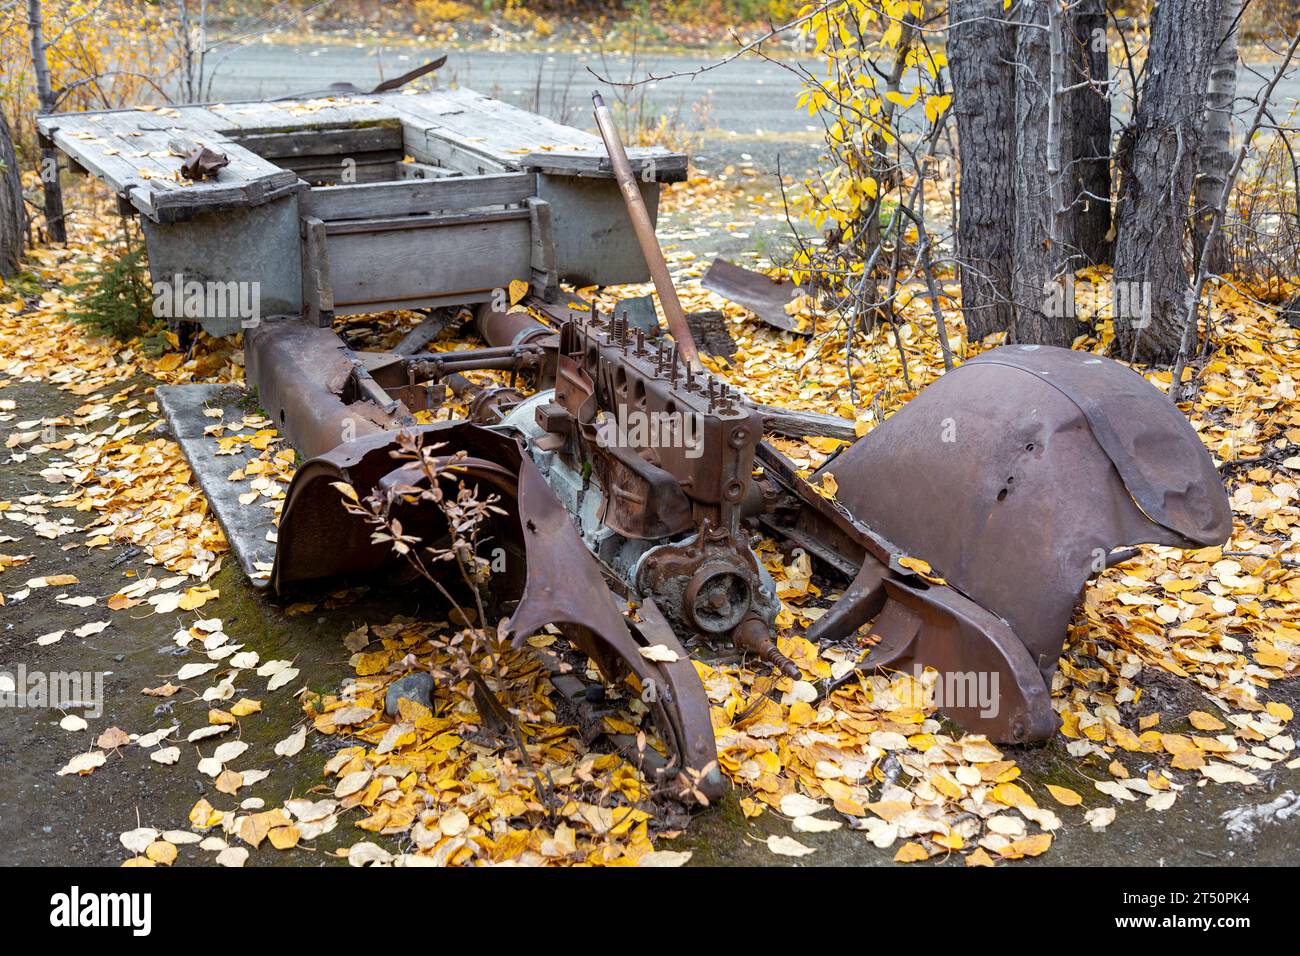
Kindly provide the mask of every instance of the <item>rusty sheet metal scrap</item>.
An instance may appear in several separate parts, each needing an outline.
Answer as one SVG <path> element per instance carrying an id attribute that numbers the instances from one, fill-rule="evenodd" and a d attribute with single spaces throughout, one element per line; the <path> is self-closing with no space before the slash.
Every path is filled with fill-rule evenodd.
<path id="1" fill-rule="evenodd" d="M 747 309 L 764 322 L 780 330 L 803 334 L 812 333 L 811 323 L 805 328 L 785 310 L 787 305 L 808 291 L 788 280 L 774 280 L 764 274 L 746 269 L 721 258 L 716 258 L 701 280 L 701 286 Z"/>
<path id="2" fill-rule="evenodd" d="M 219 170 L 229 165 L 229 157 L 223 153 L 205 146 L 198 146 L 187 153 L 181 167 L 182 175 L 187 179 L 193 181 L 201 181 L 217 175 Z"/>

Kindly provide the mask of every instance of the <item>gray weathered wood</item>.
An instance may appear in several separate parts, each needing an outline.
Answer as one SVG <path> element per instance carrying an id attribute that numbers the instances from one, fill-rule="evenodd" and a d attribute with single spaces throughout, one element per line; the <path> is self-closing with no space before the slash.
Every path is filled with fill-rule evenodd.
<path id="1" fill-rule="evenodd" d="M 462 172 L 444 167 L 414 161 L 412 162 L 401 162 L 396 165 L 397 178 L 405 180 L 441 179 L 462 176 Z"/>
<path id="2" fill-rule="evenodd" d="M 549 174 L 608 179 L 613 179 L 612 165 L 603 150 L 598 153 L 567 154 L 543 152 L 526 154 L 520 161 L 524 168 Z M 634 161 L 629 154 L 629 159 L 636 177 L 641 181 L 666 183 L 683 181 L 687 178 L 688 158 L 683 154 L 664 153 L 641 154 Z"/>
<path id="3" fill-rule="evenodd" d="M 550 203 L 532 196 L 527 201 L 530 218 L 532 276 L 534 291 L 545 300 L 552 301 L 558 290 L 558 279 L 556 265 L 556 252 Z"/>
<path id="4" fill-rule="evenodd" d="M 829 414 L 791 410 L 773 406 L 754 405 L 762 418 L 764 430 L 773 433 L 795 438 L 816 437 L 830 437 L 851 442 L 857 440 L 856 425 L 854 421 Z"/>
<path id="5" fill-rule="evenodd" d="M 360 218 L 374 218 L 522 203 L 535 192 L 535 177 L 526 173 L 504 173 L 486 176 L 341 185 L 313 189 L 303 199 L 304 214 L 330 221 Z"/>
<path id="6" fill-rule="evenodd" d="M 373 311 L 433 304 L 439 299 L 455 302 L 481 301 L 497 289 L 505 289 L 513 279 L 527 280 L 531 277 L 530 228 L 526 210 L 522 217 L 441 223 L 437 228 L 395 228 L 379 231 L 328 233 L 328 250 L 334 302 L 338 311 Z"/>
<path id="7" fill-rule="evenodd" d="M 400 122 L 395 120 L 381 125 L 336 129 L 311 128 L 289 132 L 261 133 L 245 133 L 233 138 L 246 148 L 265 159 L 281 159 L 310 156 L 358 156 L 367 152 L 403 150 L 403 132 Z"/>
<path id="8" fill-rule="evenodd" d="M 334 220 L 325 223 L 327 235 L 360 235 L 369 233 L 410 232 L 472 223 L 529 220 L 530 214 L 526 208 L 509 209 L 477 209 L 437 214 L 417 214 L 409 216 L 390 216 L 362 219 Z"/>
<path id="9" fill-rule="evenodd" d="M 233 449 L 233 455 L 225 454 L 207 432 L 213 421 L 204 414 L 207 409 L 224 409 L 226 421 L 238 421 L 247 411 L 251 395 L 244 389 L 222 384 L 188 384 L 157 387 L 156 397 L 170 428 L 170 437 L 178 443 L 212 508 L 237 560 L 254 585 L 261 588 L 268 584 L 276 547 L 267 539 L 275 530 L 276 510 L 258 505 L 246 505 L 238 499 L 249 491 L 249 480 L 232 481 L 228 478 L 237 467 L 241 469 L 260 453 L 246 445 Z"/>
<path id="10" fill-rule="evenodd" d="M 303 220 L 303 293 L 304 307 L 308 320 L 322 327 L 331 325 L 334 314 L 334 301 L 325 224 L 317 217 L 305 216 Z"/>

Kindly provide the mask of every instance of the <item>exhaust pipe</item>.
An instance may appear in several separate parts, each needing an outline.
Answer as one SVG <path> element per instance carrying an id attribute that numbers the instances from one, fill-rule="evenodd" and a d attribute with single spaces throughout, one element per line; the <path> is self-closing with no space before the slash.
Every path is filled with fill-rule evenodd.
<path id="1" fill-rule="evenodd" d="M 595 121 L 610 158 L 613 173 L 625 200 L 634 231 L 651 275 L 670 330 L 678 346 L 679 355 L 689 364 L 699 369 L 698 350 L 686 321 L 685 315 L 670 277 L 667 265 L 655 234 L 655 229 L 640 193 L 636 178 L 611 114 L 600 95 L 597 91 L 593 96 Z"/>

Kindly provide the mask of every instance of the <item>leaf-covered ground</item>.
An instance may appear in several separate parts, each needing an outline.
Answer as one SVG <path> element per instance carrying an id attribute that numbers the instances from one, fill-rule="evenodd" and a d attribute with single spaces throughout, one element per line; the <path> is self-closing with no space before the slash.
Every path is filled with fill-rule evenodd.
<path id="1" fill-rule="evenodd" d="M 151 675 L 119 693 L 178 704 L 133 727 L 55 713 L 65 744 L 61 760 L 33 772 L 92 793 L 110 775 L 157 775 L 202 786 L 180 814 L 135 801 L 138 825 L 120 834 L 121 859 L 130 864 L 293 862 L 335 855 L 354 864 L 681 864 L 691 855 L 671 838 L 690 822 L 681 811 L 649 794 L 637 769 L 602 740 L 579 732 L 540 662 L 558 640 L 544 633 L 487 668 L 492 689 L 517 716 L 530 758 L 485 725 L 466 686 L 438 685 L 432 710 L 405 702 L 398 718 L 384 716 L 384 691 L 396 678 L 443 662 L 433 636 L 451 625 L 427 606 L 394 617 L 350 591 L 305 597 L 294 605 L 238 607 L 217 583 L 228 548 L 177 446 L 160 431 L 154 384 L 242 381 L 238 344 L 201 338 L 192 350 L 149 357 L 141 347 L 94 339 L 70 321 L 69 276 L 103 260 L 120 227 L 98 206 L 82 201 L 66 249 L 36 249 L 27 276 L 0 287 L 0 432 L 8 497 L 0 499 L 0 611 L 10 629 L 3 660 L 40 668 L 42 658 L 143 621 L 166 637 Z M 1189 417 L 1228 481 L 1236 525 L 1228 547 L 1190 552 L 1154 547 L 1095 581 L 1075 619 L 1053 694 L 1076 784 L 1065 786 L 1022 774 L 1025 755 L 958 731 L 928 707 L 912 677 L 862 679 L 815 705 L 811 682 L 851 667 L 844 650 L 819 651 L 800 635 L 836 594 L 806 563 L 767 544 L 761 550 L 783 599 L 781 646 L 801 667 L 800 681 L 737 665 L 697 664 L 711 703 L 721 763 L 747 820 L 774 814 L 789 825 L 755 831 L 772 858 L 818 863 L 817 833 L 845 830 L 900 862 L 954 859 L 985 866 L 1047 854 L 1062 828 L 1106 828 L 1118 814 L 1160 814 L 1206 787 L 1237 787 L 1255 803 L 1298 779 L 1291 706 L 1300 654 L 1300 514 L 1296 507 L 1300 408 L 1295 389 L 1300 334 L 1240 290 L 1218 291 L 1215 346 Z M 842 339 L 831 326 L 816 340 L 775 332 L 698 286 L 708 239 L 667 243 L 687 310 L 720 309 L 737 352 L 716 370 L 757 400 L 854 417 L 864 433 L 942 371 L 932 317 L 919 289 L 898 332 L 913 391 L 904 387 L 899 344 L 888 330 L 855 344 L 851 382 Z M 246 464 L 231 467 L 247 506 L 279 510 L 295 458 L 258 409 L 212 418 L 209 439 Z M 719 181 L 680 184 L 666 199 L 665 237 L 698 234 L 701 224 L 733 233 L 781 216 L 779 197 Z M 272 657 L 251 648 L 258 617 L 314 617 L 348 623 L 341 641 L 323 649 L 282 641 Z M 75 571 L 84 550 L 133 558 L 107 586 L 82 587 Z M 380 345 L 399 336 L 413 317 L 395 314 L 359 321 L 357 331 Z M 641 730 L 644 706 L 627 694 L 605 723 L 610 734 Z M 838 442 L 778 442 L 801 467 L 814 468 Z M 10 398 L 40 384 L 69 397 L 60 414 Z M 955 299 L 943 301 L 950 339 L 967 355 L 995 343 L 965 344 Z M 24 574 L 32 555 L 72 557 L 59 574 Z M 267 712 L 287 705 L 297 724 L 268 739 Z M 314 747 L 322 758 L 308 778 L 294 760 Z M 39 624 L 54 608 L 76 622 L 46 631 Z M 1153 372 L 1150 381 L 1167 389 L 1168 372 Z M 313 658 L 314 684 L 301 670 Z"/>

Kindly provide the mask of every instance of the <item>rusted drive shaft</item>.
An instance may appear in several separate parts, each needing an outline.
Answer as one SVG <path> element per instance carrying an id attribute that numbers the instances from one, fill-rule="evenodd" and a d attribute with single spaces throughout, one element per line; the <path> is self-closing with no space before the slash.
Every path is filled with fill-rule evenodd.
<path id="1" fill-rule="evenodd" d="M 669 328 L 678 346 L 680 356 L 690 365 L 699 368 L 698 351 L 670 276 L 666 262 L 656 237 L 654 227 L 641 195 L 634 173 L 611 114 L 599 93 L 593 93 L 595 120 L 609 156 L 614 176 L 623 195 L 635 233 L 655 286 Z"/>
<path id="2" fill-rule="evenodd" d="M 738 626 L 733 635 L 733 642 L 738 650 L 755 654 L 763 660 L 771 664 L 785 676 L 797 679 L 801 676 L 799 667 L 779 650 L 767 624 L 756 616 L 749 616 Z"/>

